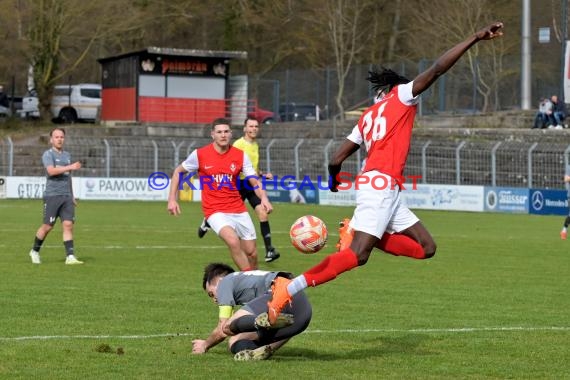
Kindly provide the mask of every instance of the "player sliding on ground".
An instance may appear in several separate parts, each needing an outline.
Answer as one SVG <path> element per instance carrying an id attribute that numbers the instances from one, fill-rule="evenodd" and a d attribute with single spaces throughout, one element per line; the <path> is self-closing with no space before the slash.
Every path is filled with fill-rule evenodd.
<path id="1" fill-rule="evenodd" d="M 493 39 L 502 36 L 502 22 L 495 22 L 475 33 L 443 54 L 432 66 L 411 81 L 389 69 L 383 68 L 369 72 L 369 80 L 377 95 L 377 102 L 365 111 L 351 133 L 335 153 L 329 163 L 329 173 L 333 179 L 331 191 L 336 192 L 339 184 L 337 176 L 340 172 L 342 163 L 364 143 L 367 151 L 367 156 L 360 183 L 356 191 L 356 206 L 350 226 L 355 232 L 350 246 L 326 257 L 322 262 L 292 280 L 281 277 L 275 279 L 272 286 L 272 298 L 268 303 L 269 323 L 275 323 L 282 309 L 291 302 L 294 295 L 309 286 L 317 286 L 332 280 L 342 273 L 366 263 L 374 247 L 399 256 L 407 256 L 419 259 L 427 259 L 435 255 L 436 245 L 430 234 L 414 213 L 401 202 L 399 193 L 410 144 L 419 95 L 429 88 L 437 78 L 450 69 L 467 50 L 480 41 Z M 371 179 L 384 177 L 387 183 L 397 184 L 381 190 L 375 189 Z"/>
<path id="2" fill-rule="evenodd" d="M 299 334 L 305 330 L 309 324 L 312 316 L 312 309 L 307 297 L 302 291 L 294 297 L 295 302 L 292 306 L 284 309 L 284 313 L 279 316 L 278 321 L 273 327 L 269 325 L 267 314 L 263 312 L 270 296 L 269 291 L 272 281 L 278 277 L 292 277 L 289 273 L 260 271 L 236 272 L 228 265 L 221 263 L 210 263 L 204 270 L 203 287 L 207 294 L 219 306 L 219 317 L 217 325 L 206 339 L 193 339 L 193 354 L 203 354 L 227 338 L 230 351 L 235 354 L 234 359 L 238 361 L 263 360 L 267 359 L 292 337 Z"/>

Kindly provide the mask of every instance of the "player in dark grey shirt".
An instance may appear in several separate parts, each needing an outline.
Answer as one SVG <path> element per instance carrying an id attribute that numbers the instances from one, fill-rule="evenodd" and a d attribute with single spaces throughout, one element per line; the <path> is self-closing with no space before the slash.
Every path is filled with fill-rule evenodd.
<path id="1" fill-rule="evenodd" d="M 47 175 L 44 195 L 43 214 L 43 223 L 39 228 L 36 233 L 33 247 L 29 254 L 33 264 L 41 264 L 39 252 L 44 241 L 47 236 L 52 229 L 58 217 L 62 220 L 63 242 L 66 253 L 66 259 L 65 264 L 70 265 L 83 264 L 83 262 L 78 260 L 74 255 L 73 232 L 73 225 L 75 217 L 75 207 L 76 203 L 73 194 L 72 185 L 71 172 L 81 168 L 81 162 L 71 163 L 71 158 L 69 153 L 63 150 L 63 146 L 65 139 L 65 130 L 61 128 L 55 128 L 50 133 L 50 142 L 52 146 L 49 150 L 45 151 L 42 156 L 42 163 L 46 170 Z"/>
<path id="2" fill-rule="evenodd" d="M 567 190 L 567 194 L 569 206 L 570 206 L 570 165 L 566 165 L 565 171 L 564 182 L 565 186 Z M 563 227 L 560 233 L 560 236 L 562 240 L 566 240 L 567 238 L 567 229 L 570 224 L 570 210 L 568 215 L 565 219 Z"/>
<path id="3" fill-rule="evenodd" d="M 218 263 L 211 263 L 204 269 L 203 288 L 219 307 L 219 318 L 218 325 L 205 340 L 197 339 L 193 341 L 193 353 L 202 354 L 212 347 L 222 342 L 226 337 L 230 337 L 228 344 L 231 352 L 235 354 L 235 360 L 263 360 L 269 357 L 291 337 L 300 333 L 306 329 L 312 317 L 312 308 L 305 294 L 301 292 L 291 305 L 285 308 L 277 328 L 270 328 L 267 316 L 267 302 L 271 296 L 269 292 L 273 280 L 278 276 L 290 278 L 291 274 L 286 272 L 271 272 L 258 270 L 242 272 L 235 272 L 229 265 Z M 234 313 L 236 308 L 243 305 L 240 309 Z"/>

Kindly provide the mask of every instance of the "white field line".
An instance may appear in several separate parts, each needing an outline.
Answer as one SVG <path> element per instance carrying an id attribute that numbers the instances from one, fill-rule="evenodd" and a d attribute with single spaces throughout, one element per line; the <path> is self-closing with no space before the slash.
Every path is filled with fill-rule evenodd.
<path id="1" fill-rule="evenodd" d="M 84 227 L 74 226 L 74 232 L 100 232 L 113 231 L 111 232 L 119 231 L 132 230 L 139 231 L 144 230 L 160 232 L 160 233 L 169 232 L 173 233 L 188 232 L 188 229 L 177 229 L 165 227 L 153 226 L 125 226 L 123 225 L 119 226 L 108 225 L 104 226 L 99 226 L 92 228 L 88 227 Z M 5 225 L 0 224 L 1 232 L 22 232 L 22 228 L 9 228 L 11 227 L 1 228 Z M 289 234 L 289 231 L 281 230 L 272 230 L 270 234 Z M 332 231 L 328 231 L 328 236 L 338 236 L 338 233 Z M 213 232 L 210 233 L 214 234 Z"/>
<path id="2" fill-rule="evenodd" d="M 531 327 L 515 326 L 507 327 L 474 327 L 452 328 L 429 328 L 407 329 L 360 329 L 308 330 L 304 333 L 311 334 L 341 334 L 378 333 L 430 333 L 434 334 L 443 333 L 466 333 L 489 332 L 525 332 L 548 331 L 570 331 L 570 326 L 541 326 Z M 199 334 L 183 333 L 165 333 L 161 334 L 141 335 L 64 335 L 42 336 L 0 337 L 0 341 L 17 341 L 40 340 L 56 340 L 79 339 L 148 339 L 170 337 L 182 337 L 199 336 Z"/>
<path id="3" fill-rule="evenodd" d="M 102 246 L 82 245 L 80 249 L 95 249 L 104 250 L 127 249 L 137 249 L 141 250 L 154 249 L 158 250 L 163 249 L 218 249 L 225 248 L 225 245 L 211 245 L 207 246 L 187 245 L 137 245 L 133 246 L 121 245 L 108 245 Z M 51 245 L 47 244 L 42 246 L 42 248 L 60 248 L 62 245 Z M 0 248 L 13 248 L 13 246 L 8 245 L 4 244 L 0 244 Z"/>

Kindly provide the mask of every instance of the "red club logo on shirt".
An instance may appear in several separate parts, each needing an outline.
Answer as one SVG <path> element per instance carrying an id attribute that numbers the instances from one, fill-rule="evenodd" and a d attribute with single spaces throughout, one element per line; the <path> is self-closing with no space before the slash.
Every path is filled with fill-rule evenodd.
<path id="1" fill-rule="evenodd" d="M 235 172 L 237 166 L 235 162 L 232 162 L 230 165 L 230 170 L 232 173 Z"/>

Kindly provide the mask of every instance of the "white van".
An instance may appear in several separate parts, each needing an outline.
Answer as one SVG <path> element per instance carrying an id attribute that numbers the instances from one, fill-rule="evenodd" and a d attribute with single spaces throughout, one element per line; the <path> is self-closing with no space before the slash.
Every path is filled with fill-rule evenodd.
<path id="1" fill-rule="evenodd" d="M 79 121 L 96 121 L 101 104 L 101 85 L 97 84 L 76 84 L 74 85 L 59 85 L 55 86 L 51 103 L 51 112 L 55 121 L 65 123 L 73 123 Z M 34 118 L 39 117 L 38 98 L 32 95 L 23 98 L 23 103 L 22 110 L 18 111 L 22 118 Z"/>
<path id="2" fill-rule="evenodd" d="M 51 111 L 53 116 L 60 121 L 64 123 L 72 123 L 79 120 L 94 121 L 97 117 L 101 103 L 101 85 L 97 84 L 78 84 L 74 85 L 59 85 L 54 87 L 54 91 L 51 103 Z"/>

